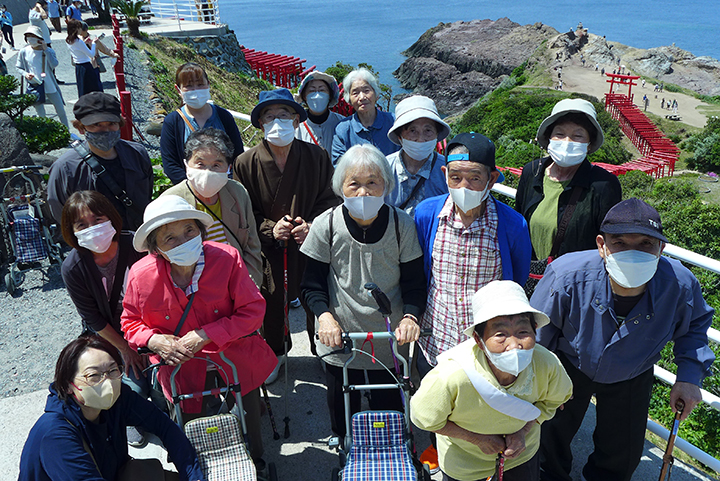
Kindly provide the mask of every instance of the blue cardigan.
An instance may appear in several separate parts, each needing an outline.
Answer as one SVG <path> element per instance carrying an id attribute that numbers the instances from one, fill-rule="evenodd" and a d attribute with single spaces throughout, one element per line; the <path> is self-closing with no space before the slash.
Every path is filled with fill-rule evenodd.
<path id="1" fill-rule="evenodd" d="M 101 412 L 98 424 L 87 421 L 74 399 L 60 400 L 52 383 L 44 412 L 30 431 L 21 456 L 18 481 L 92 481 L 115 480 L 119 470 L 129 459 L 127 443 L 126 426 L 139 426 L 159 437 L 166 448 L 178 471 L 181 480 L 205 480 L 195 450 L 180 428 L 150 402 L 143 399 L 123 383 L 121 393 L 115 404 L 108 410 Z M 89 455 L 84 446 L 84 439 L 94 457 Z"/>
<path id="2" fill-rule="evenodd" d="M 183 162 L 185 157 L 184 150 L 186 124 L 177 111 L 173 111 L 164 118 L 160 141 L 160 148 L 164 173 L 171 180 L 174 186 L 186 178 L 185 166 Z M 229 165 L 233 165 L 234 159 L 244 151 L 241 135 L 233 117 L 227 110 L 217 106 L 213 106 L 224 127 L 223 129 L 228 135 L 234 146 L 233 158 L 229 160 Z"/>
<path id="3" fill-rule="evenodd" d="M 487 200 L 495 203 L 498 216 L 497 234 L 499 243 L 503 275 L 503 279 L 512 280 L 523 286 L 528 278 L 532 250 L 527 223 L 521 215 L 508 206 L 490 196 Z M 420 244 L 423 251 L 425 272 L 429 287 L 432 274 L 432 251 L 439 222 L 438 216 L 449 195 L 447 194 L 426 199 L 417 206 L 415 213 L 415 222 Z"/>

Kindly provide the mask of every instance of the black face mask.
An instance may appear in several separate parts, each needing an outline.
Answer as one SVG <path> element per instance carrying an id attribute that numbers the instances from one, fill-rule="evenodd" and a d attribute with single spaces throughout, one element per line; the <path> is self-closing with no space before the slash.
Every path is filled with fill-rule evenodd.
<path id="1" fill-rule="evenodd" d="M 115 131 L 101 132 L 92 132 L 86 131 L 85 136 L 89 144 L 99 150 L 105 152 L 110 151 L 117 143 L 120 140 L 121 134 L 119 130 Z"/>

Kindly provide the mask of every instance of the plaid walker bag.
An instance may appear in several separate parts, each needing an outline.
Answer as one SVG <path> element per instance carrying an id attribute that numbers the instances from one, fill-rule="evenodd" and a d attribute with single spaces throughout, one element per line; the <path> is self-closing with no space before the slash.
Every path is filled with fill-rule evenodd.
<path id="1" fill-rule="evenodd" d="M 342 476 L 343 481 L 416 481 L 418 477 L 408 448 L 404 415 L 396 411 L 364 411 L 354 415 L 352 419 L 352 444 Z"/>
<path id="2" fill-rule="evenodd" d="M 7 208 L 10 219 L 16 248 L 17 262 L 32 262 L 44 259 L 48 256 L 47 248 L 43 239 L 40 222 L 37 218 L 33 206 L 28 204 L 22 204 Z"/>
<path id="3" fill-rule="evenodd" d="M 185 433 L 195 449 L 203 472 L 207 481 L 256 481 L 256 471 L 255 466 L 244 444 L 239 420 L 234 414 L 220 414 L 213 416 L 196 419 L 185 424 Z"/>

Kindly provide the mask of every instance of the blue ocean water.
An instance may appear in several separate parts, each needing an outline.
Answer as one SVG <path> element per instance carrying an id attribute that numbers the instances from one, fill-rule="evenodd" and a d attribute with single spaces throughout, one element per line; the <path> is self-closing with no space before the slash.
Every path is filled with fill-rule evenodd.
<path id="1" fill-rule="evenodd" d="M 355 65 L 361 62 L 369 63 L 380 73 L 381 81 L 391 84 L 396 94 L 401 90 L 392 73 L 405 60 L 401 52 L 414 43 L 425 31 L 441 22 L 507 17 L 520 24 L 541 22 L 563 32 L 580 23 L 592 33 L 605 36 L 609 40 L 640 48 L 648 48 L 674 44 L 699 56 L 706 55 L 720 59 L 720 11 L 717 0 L 555 0 L 551 2 L 539 0 L 404 0 L 351 0 L 220 0 L 220 19 L 234 30 L 241 44 L 250 48 L 307 59 L 306 66 L 316 65 L 321 71 L 338 61 Z"/>

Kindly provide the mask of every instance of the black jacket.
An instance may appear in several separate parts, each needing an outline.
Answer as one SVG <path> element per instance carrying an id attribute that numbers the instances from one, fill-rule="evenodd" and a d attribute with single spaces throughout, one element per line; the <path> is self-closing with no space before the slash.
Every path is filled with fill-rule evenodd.
<path id="1" fill-rule="evenodd" d="M 558 210 L 558 225 L 570 198 L 574 187 L 578 186 L 583 189 L 572 217 L 568 225 L 564 239 L 559 248 L 558 256 L 566 253 L 596 248 L 596 237 L 599 233 L 600 226 L 609 209 L 621 200 L 621 186 L 616 176 L 601 168 L 592 165 L 586 158 L 576 172 L 569 184 L 560 195 Z M 544 197 L 543 190 L 543 181 L 546 169 L 552 162 L 550 157 L 535 160 L 524 166 L 517 191 L 515 209 L 524 216 L 528 224 L 538 205 Z M 533 259 L 537 258 L 533 251 Z"/>

